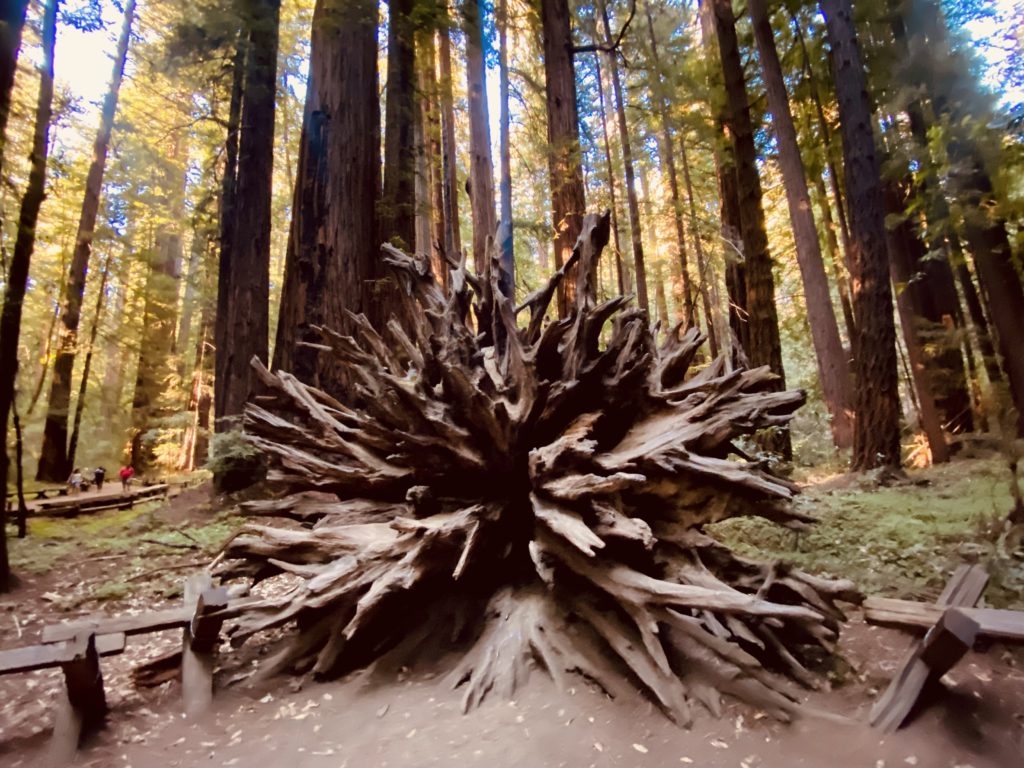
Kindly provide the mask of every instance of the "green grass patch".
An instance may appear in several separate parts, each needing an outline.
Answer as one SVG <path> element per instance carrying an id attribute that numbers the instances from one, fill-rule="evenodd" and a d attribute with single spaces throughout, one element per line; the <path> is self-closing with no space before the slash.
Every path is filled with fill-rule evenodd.
<path id="1" fill-rule="evenodd" d="M 966 460 L 911 473 L 911 483 L 879 488 L 852 487 L 832 490 L 813 486 L 796 501 L 800 509 L 820 519 L 810 531 L 795 533 L 766 521 L 751 519 L 730 520 L 713 526 L 713 534 L 742 554 L 754 557 L 787 560 L 810 572 L 851 579 L 867 594 L 916 599 L 936 597 L 953 569 L 962 562 L 979 562 L 987 566 L 993 576 L 985 598 L 996 606 L 1020 606 L 1024 575 L 1024 563 L 1003 550 L 996 536 L 1000 523 L 1010 509 L 1009 470 L 996 460 Z"/>

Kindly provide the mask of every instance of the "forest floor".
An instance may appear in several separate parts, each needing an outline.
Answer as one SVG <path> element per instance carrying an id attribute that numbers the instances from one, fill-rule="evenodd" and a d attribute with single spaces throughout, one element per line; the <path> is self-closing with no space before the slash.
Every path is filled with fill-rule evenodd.
<path id="1" fill-rule="evenodd" d="M 130 638 L 127 653 L 102 661 L 110 712 L 108 727 L 81 752 L 76 764 L 104 768 L 167 766 L 288 766 L 292 768 L 419 768 L 432 765 L 551 768 L 691 765 L 712 768 L 866 767 L 1020 768 L 1024 751 L 1024 650 L 990 643 L 971 653 L 947 676 L 944 696 L 895 735 L 884 737 L 860 724 L 915 637 L 901 631 L 868 626 L 854 609 L 840 641 L 841 660 L 827 673 L 828 690 L 808 693 L 808 703 L 856 721 L 850 725 L 805 717 L 789 725 L 777 722 L 753 708 L 733 702 L 720 720 L 700 712 L 691 730 L 679 729 L 643 698 L 610 700 L 583 682 L 566 692 L 557 691 L 543 674 L 535 673 L 513 703 L 492 698 L 467 716 L 460 713 L 460 695 L 444 682 L 449 659 L 440 653 L 433 666 L 390 673 L 360 674 L 327 684 L 280 678 L 255 683 L 241 682 L 266 648 L 253 644 L 222 655 L 213 709 L 199 720 L 182 716 L 178 682 L 140 690 L 131 685 L 131 668 L 180 644 L 180 631 Z M 910 473 L 910 480 L 882 488 L 870 478 L 843 475 L 798 477 L 808 484 L 799 504 L 822 520 L 813 530 L 798 536 L 754 520 L 719 524 L 715 534 L 748 554 L 792 560 L 812 572 L 852 577 L 868 594 L 933 600 L 957 563 L 984 562 L 994 576 L 984 599 L 992 605 L 1024 609 L 1024 564 L 1003 553 L 992 532 L 1009 505 L 1008 470 L 995 459 L 972 459 Z M 182 577 L 208 563 L 240 521 L 229 504 L 201 486 L 167 502 L 65 520 L 30 519 L 28 539 L 11 541 L 13 566 L 22 578 L 20 586 L 0 602 L 0 649 L 35 642 L 44 625 L 99 611 L 121 614 L 180 604 Z M 50 703 L 63 684 L 59 670 L 0 678 L 0 765 L 9 768 L 41 763 L 51 725 Z"/>

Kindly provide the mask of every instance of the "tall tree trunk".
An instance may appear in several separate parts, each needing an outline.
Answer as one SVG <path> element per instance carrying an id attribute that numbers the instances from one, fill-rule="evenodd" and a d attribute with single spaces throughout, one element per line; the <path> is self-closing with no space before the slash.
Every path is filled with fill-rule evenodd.
<path id="1" fill-rule="evenodd" d="M 252 393 L 253 374 L 250 361 L 255 357 L 267 363 L 269 323 L 269 280 L 273 151 L 280 0 L 247 0 L 248 44 L 240 123 L 233 240 L 226 267 L 222 263 L 221 278 L 227 278 L 226 305 L 218 305 L 217 324 L 223 326 L 224 346 L 218 345 L 216 386 L 223 393 L 218 399 L 219 410 L 215 414 L 219 432 L 234 427 Z"/>
<path id="2" fill-rule="evenodd" d="M 380 111 L 377 86 L 377 4 L 372 1 L 319 0 L 314 13 L 311 58 L 294 205 L 275 352 L 275 365 L 329 390 L 341 383 L 340 371 L 318 358 L 315 350 L 297 344 L 301 341 L 320 341 L 313 326 L 324 326 L 345 331 L 351 327 L 344 310 L 365 314 L 376 324 L 384 318 L 374 287 L 382 274 L 375 209 L 381 194 L 380 138 Z"/>
<path id="3" fill-rule="evenodd" d="M 661 83 L 665 76 L 661 68 L 660 56 L 650 3 L 646 2 L 645 8 L 654 72 L 650 87 L 659 112 L 661 135 L 661 152 L 668 178 L 676 236 L 678 268 L 680 274 L 682 295 L 682 321 L 686 327 L 698 325 L 699 321 L 693 297 L 693 290 L 689 272 L 687 247 L 683 215 L 683 208 L 679 188 L 673 140 L 674 127 L 669 109 L 669 103 Z"/>
<path id="4" fill-rule="evenodd" d="M 905 201 L 903 194 L 893 180 L 883 182 L 888 222 L 896 222 L 887 226 L 887 236 L 890 271 L 896 290 L 897 306 L 911 371 L 911 383 L 917 394 L 916 401 L 920 425 L 926 436 L 934 464 L 948 461 L 949 453 L 943 429 L 943 419 L 938 403 L 936 383 L 939 375 L 934 359 L 929 359 L 926 349 L 928 341 L 922 331 L 922 305 L 927 298 L 921 288 L 913 282 L 914 274 L 926 250 L 911 219 L 904 215 Z"/>
<path id="5" fill-rule="evenodd" d="M 195 310 L 199 292 L 199 283 L 202 275 L 205 271 L 204 256 L 208 253 L 212 238 L 211 224 L 206 207 L 211 198 L 206 198 L 195 213 L 192 223 L 192 237 L 178 327 L 175 344 L 175 350 L 182 358 L 180 370 L 184 374 L 184 355 L 190 343 Z"/>
<path id="6" fill-rule="evenodd" d="M 9 590 L 11 578 L 6 541 L 6 497 L 9 468 L 7 445 L 9 416 L 14 404 L 23 303 L 28 283 L 29 270 L 34 249 L 39 211 L 44 198 L 54 84 L 53 78 L 58 0 L 48 0 L 44 10 L 42 34 L 43 52 L 32 149 L 29 179 L 22 199 L 17 236 L 4 291 L 3 307 L 0 311 L 0 491 L 3 495 L 0 499 L 0 593 Z"/>
<path id="7" fill-rule="evenodd" d="M 514 301 L 515 281 L 515 270 L 512 209 L 512 180 L 511 176 L 509 76 L 507 34 L 508 20 L 508 0 L 499 0 L 498 15 L 499 43 L 499 101 L 500 107 L 499 130 L 500 160 L 500 219 L 499 242 L 502 268 L 501 281 L 501 289 L 503 294 Z"/>
<path id="8" fill-rule="evenodd" d="M 213 314 L 205 303 L 201 311 L 200 329 L 196 340 L 188 407 L 191 416 L 189 425 L 185 432 L 179 460 L 179 470 L 191 471 L 205 463 L 208 452 L 210 392 L 209 379 L 212 372 L 209 350 L 213 327 Z"/>
<path id="9" fill-rule="evenodd" d="M 824 181 L 820 174 L 814 173 L 814 179 L 815 187 L 825 229 L 825 238 L 833 273 L 840 299 L 848 339 L 852 340 L 856 334 L 856 329 L 844 259 L 839 247 L 832 211 Z"/>
<path id="10" fill-rule="evenodd" d="M 59 306 L 55 306 L 50 315 L 50 320 L 46 332 L 43 350 L 40 361 L 40 370 L 35 385 L 32 390 L 26 415 L 31 415 L 41 395 L 49 368 L 52 346 L 56 324 L 59 314 Z"/>
<path id="11" fill-rule="evenodd" d="M 853 397 L 849 368 L 840 338 L 806 181 L 805 173 L 781 67 L 769 18 L 766 0 L 749 0 L 748 6 L 765 81 L 774 132 L 778 142 L 779 157 L 804 291 L 805 302 L 824 400 L 830 413 L 833 441 L 838 448 L 851 448 L 853 440 L 852 403 Z"/>
<path id="12" fill-rule="evenodd" d="M 650 310 L 647 288 L 646 269 L 642 238 L 642 231 L 633 157 L 628 124 L 625 112 L 625 98 L 619 72 L 617 59 L 618 51 L 614 49 L 608 56 L 608 67 L 614 95 L 621 144 L 634 266 L 636 294 L 639 306 L 646 311 Z M 598 6 L 602 21 L 606 47 L 612 47 L 614 42 L 606 5 L 602 1 Z"/>
<path id="13" fill-rule="evenodd" d="M 226 349 L 230 344 L 230 327 L 226 321 L 230 300 L 231 269 L 234 262 L 234 250 L 238 185 L 238 155 L 242 102 L 249 43 L 247 30 L 244 26 L 239 30 L 232 68 L 232 78 L 224 152 L 224 167 L 222 173 L 219 208 L 219 246 L 217 292 L 217 321 L 215 327 L 215 347 L 219 350 Z M 227 391 L 226 386 L 216 386 L 214 391 L 215 413 L 221 413 L 224 408 L 223 400 Z M 221 357 L 217 355 L 217 364 L 221 363 Z"/>
<path id="14" fill-rule="evenodd" d="M 846 198 L 850 207 L 851 248 L 848 256 L 854 268 L 854 308 L 858 335 L 854 347 L 855 400 L 856 422 L 852 468 L 858 470 L 901 463 L 897 364 L 885 224 L 885 214 L 879 167 L 872 129 L 873 121 L 868 100 L 866 79 L 854 28 L 850 0 L 821 0 L 833 60 L 845 163 Z"/>
<path id="15" fill-rule="evenodd" d="M 0 11 L 0 169 L 2 169 L 5 155 L 6 139 L 6 129 L 9 116 L 21 39 L 29 0 L 7 0 Z"/>
<path id="16" fill-rule="evenodd" d="M 445 224 L 443 160 L 441 114 L 441 96 L 436 69 L 437 63 L 437 49 L 435 43 L 436 28 L 430 27 L 423 32 L 417 47 L 420 53 L 423 90 L 422 106 L 430 190 L 431 226 L 432 230 L 430 252 L 433 270 L 436 278 L 444 289 L 448 288 L 449 270 L 445 256 L 446 230 Z"/>
<path id="17" fill-rule="evenodd" d="M 570 17 L 567 0 L 541 0 L 541 15 L 544 55 L 547 132 L 552 203 L 552 222 L 554 230 L 555 268 L 559 269 L 569 258 L 582 227 L 582 220 L 586 205 L 579 136 L 578 113 Z M 571 270 L 558 288 L 558 317 L 566 317 L 574 303 L 575 271 Z"/>
<path id="18" fill-rule="evenodd" d="M 94 144 L 93 157 L 86 180 L 85 192 L 73 254 L 62 301 L 60 338 L 54 364 L 41 452 L 36 476 L 38 480 L 64 481 L 70 472 L 67 451 L 69 408 L 74 365 L 78 347 L 78 329 L 89 261 L 98 213 L 106 161 L 135 14 L 136 0 L 129 0 L 125 5 L 122 27 L 115 55 L 111 82 L 103 103 L 99 130 Z"/>
<path id="19" fill-rule="evenodd" d="M 176 329 L 180 252 L 176 245 L 176 235 L 170 228 L 165 228 L 157 234 L 155 250 L 148 254 L 150 265 L 145 288 L 146 297 L 135 387 L 132 404 L 131 454 L 130 463 L 140 475 L 152 467 L 156 458 L 146 434 L 168 411 L 167 383 L 173 373 L 171 358 Z"/>
<path id="20" fill-rule="evenodd" d="M 779 377 L 775 385 L 782 390 L 785 386 L 771 257 L 769 253 L 753 129 L 736 33 L 731 0 L 712 0 L 715 22 L 729 107 L 729 127 L 735 151 L 737 194 L 745 270 L 748 337 L 745 351 L 753 366 L 767 365 Z M 790 436 L 787 430 L 768 436 L 764 446 L 780 453 L 788 460 L 792 453 Z"/>
<path id="21" fill-rule="evenodd" d="M 84 411 L 90 373 L 98 331 L 102 318 L 103 310 L 107 302 L 105 291 L 108 282 L 111 258 L 109 253 L 103 264 L 92 326 L 90 332 L 89 341 L 85 356 L 68 448 L 68 463 L 74 467 L 79 439 L 81 422 Z"/>
<path id="22" fill-rule="evenodd" d="M 930 97 L 935 112 L 948 120 L 949 132 L 946 147 L 950 170 L 950 186 L 962 211 L 964 237 L 974 259 L 982 289 L 986 296 L 1013 402 L 1017 412 L 1017 433 L 1024 436 L 1024 336 L 1019 330 L 1020 319 L 1024 314 L 1024 287 L 1014 263 L 1005 223 L 995 205 L 993 183 L 974 129 L 978 128 L 978 118 L 965 102 L 964 95 L 977 87 L 967 61 L 950 46 L 942 10 L 918 0 L 910 0 L 911 11 L 905 18 L 911 56 L 922 85 Z"/>
<path id="23" fill-rule="evenodd" d="M 493 166 L 491 152 L 488 103 L 487 98 L 483 41 L 483 15 L 482 0 L 464 0 L 462 7 L 463 22 L 466 39 L 466 69 L 470 132 L 470 162 L 467 186 L 472 211 L 473 235 L 472 257 L 475 270 L 478 275 L 484 275 L 487 261 L 486 240 L 495 236 L 497 227 L 494 197 Z"/>
<path id="24" fill-rule="evenodd" d="M 699 283 L 698 287 L 702 300 L 707 328 L 710 352 L 713 359 L 717 357 L 722 346 L 719 337 L 723 325 L 720 315 L 717 289 L 704 252 L 699 230 L 699 223 L 696 204 L 685 143 L 685 135 L 680 135 L 679 152 L 686 191 L 691 234 L 697 259 Z"/>
<path id="25" fill-rule="evenodd" d="M 624 296 L 630 289 L 629 272 L 623 261 L 622 257 L 616 187 L 617 186 L 609 134 L 605 97 L 605 87 L 599 54 L 594 58 L 598 84 L 599 106 L 607 177 L 606 181 L 609 197 L 610 223 L 618 293 Z"/>
<path id="26" fill-rule="evenodd" d="M 442 143 L 443 208 L 445 237 L 444 244 L 446 260 L 458 262 L 461 258 L 461 236 L 459 224 L 456 145 L 450 34 L 447 0 L 443 0 L 441 7 L 442 22 L 438 33 L 439 41 L 439 60 Z"/>
<path id="27" fill-rule="evenodd" d="M 381 241 L 393 243 L 407 250 L 413 250 L 415 241 L 415 159 L 414 133 L 416 102 L 415 51 L 413 17 L 413 0 L 389 0 L 387 80 L 385 90 L 384 174 L 380 210 Z"/>

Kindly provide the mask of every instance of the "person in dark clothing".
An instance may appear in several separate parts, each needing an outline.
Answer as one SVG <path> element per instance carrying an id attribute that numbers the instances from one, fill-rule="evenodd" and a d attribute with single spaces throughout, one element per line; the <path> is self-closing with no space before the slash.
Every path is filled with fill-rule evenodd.
<path id="1" fill-rule="evenodd" d="M 93 473 L 94 482 L 97 492 L 101 491 L 103 486 L 106 471 L 104 467 L 98 466 Z"/>

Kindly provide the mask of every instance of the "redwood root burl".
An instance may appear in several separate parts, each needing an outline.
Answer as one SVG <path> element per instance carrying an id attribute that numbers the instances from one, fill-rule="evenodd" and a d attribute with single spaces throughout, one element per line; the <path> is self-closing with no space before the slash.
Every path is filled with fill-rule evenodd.
<path id="1" fill-rule="evenodd" d="M 227 546 L 223 574 L 259 580 L 285 572 L 302 578 L 292 589 L 269 597 L 250 597 L 236 604 L 235 643 L 272 628 L 288 627 L 269 668 L 334 676 L 434 638 L 462 653 L 450 677 L 469 709 L 491 693 L 510 697 L 536 666 L 562 686 L 578 673 L 612 695 L 636 685 L 678 722 L 689 724 L 694 701 L 719 713 L 721 693 L 736 695 L 785 718 L 796 710 L 798 684 L 815 685 L 806 660 L 833 648 L 842 614 L 835 601 L 858 599 L 851 583 L 818 578 L 780 564 L 743 560 L 702 530 L 708 523 L 753 514 L 796 529 L 812 521 L 790 506 L 796 488 L 734 449 L 735 437 L 787 424 L 804 393 L 772 391 L 768 368 L 728 371 L 723 358 L 691 372 L 702 335 L 675 328 L 659 346 L 644 312 L 628 308 L 625 297 L 597 303 L 593 297 L 597 260 L 608 238 L 608 216 L 588 215 L 569 264 L 517 309 L 499 291 L 497 248 L 481 280 L 453 268 L 450 295 L 443 295 L 426 256 L 416 259 L 385 245 L 384 259 L 401 286 L 401 305 L 385 330 L 352 315 L 353 337 L 323 329 L 319 354 L 333 356 L 349 376 L 345 388 L 331 394 L 254 363 L 264 391 L 245 410 L 245 431 L 267 457 L 273 498 L 248 504 L 249 515 L 283 519 L 279 525 L 249 523 Z M 575 311 L 565 320 L 542 322 L 564 272 L 579 263 Z M 520 328 L 517 312 L 529 312 Z"/>

